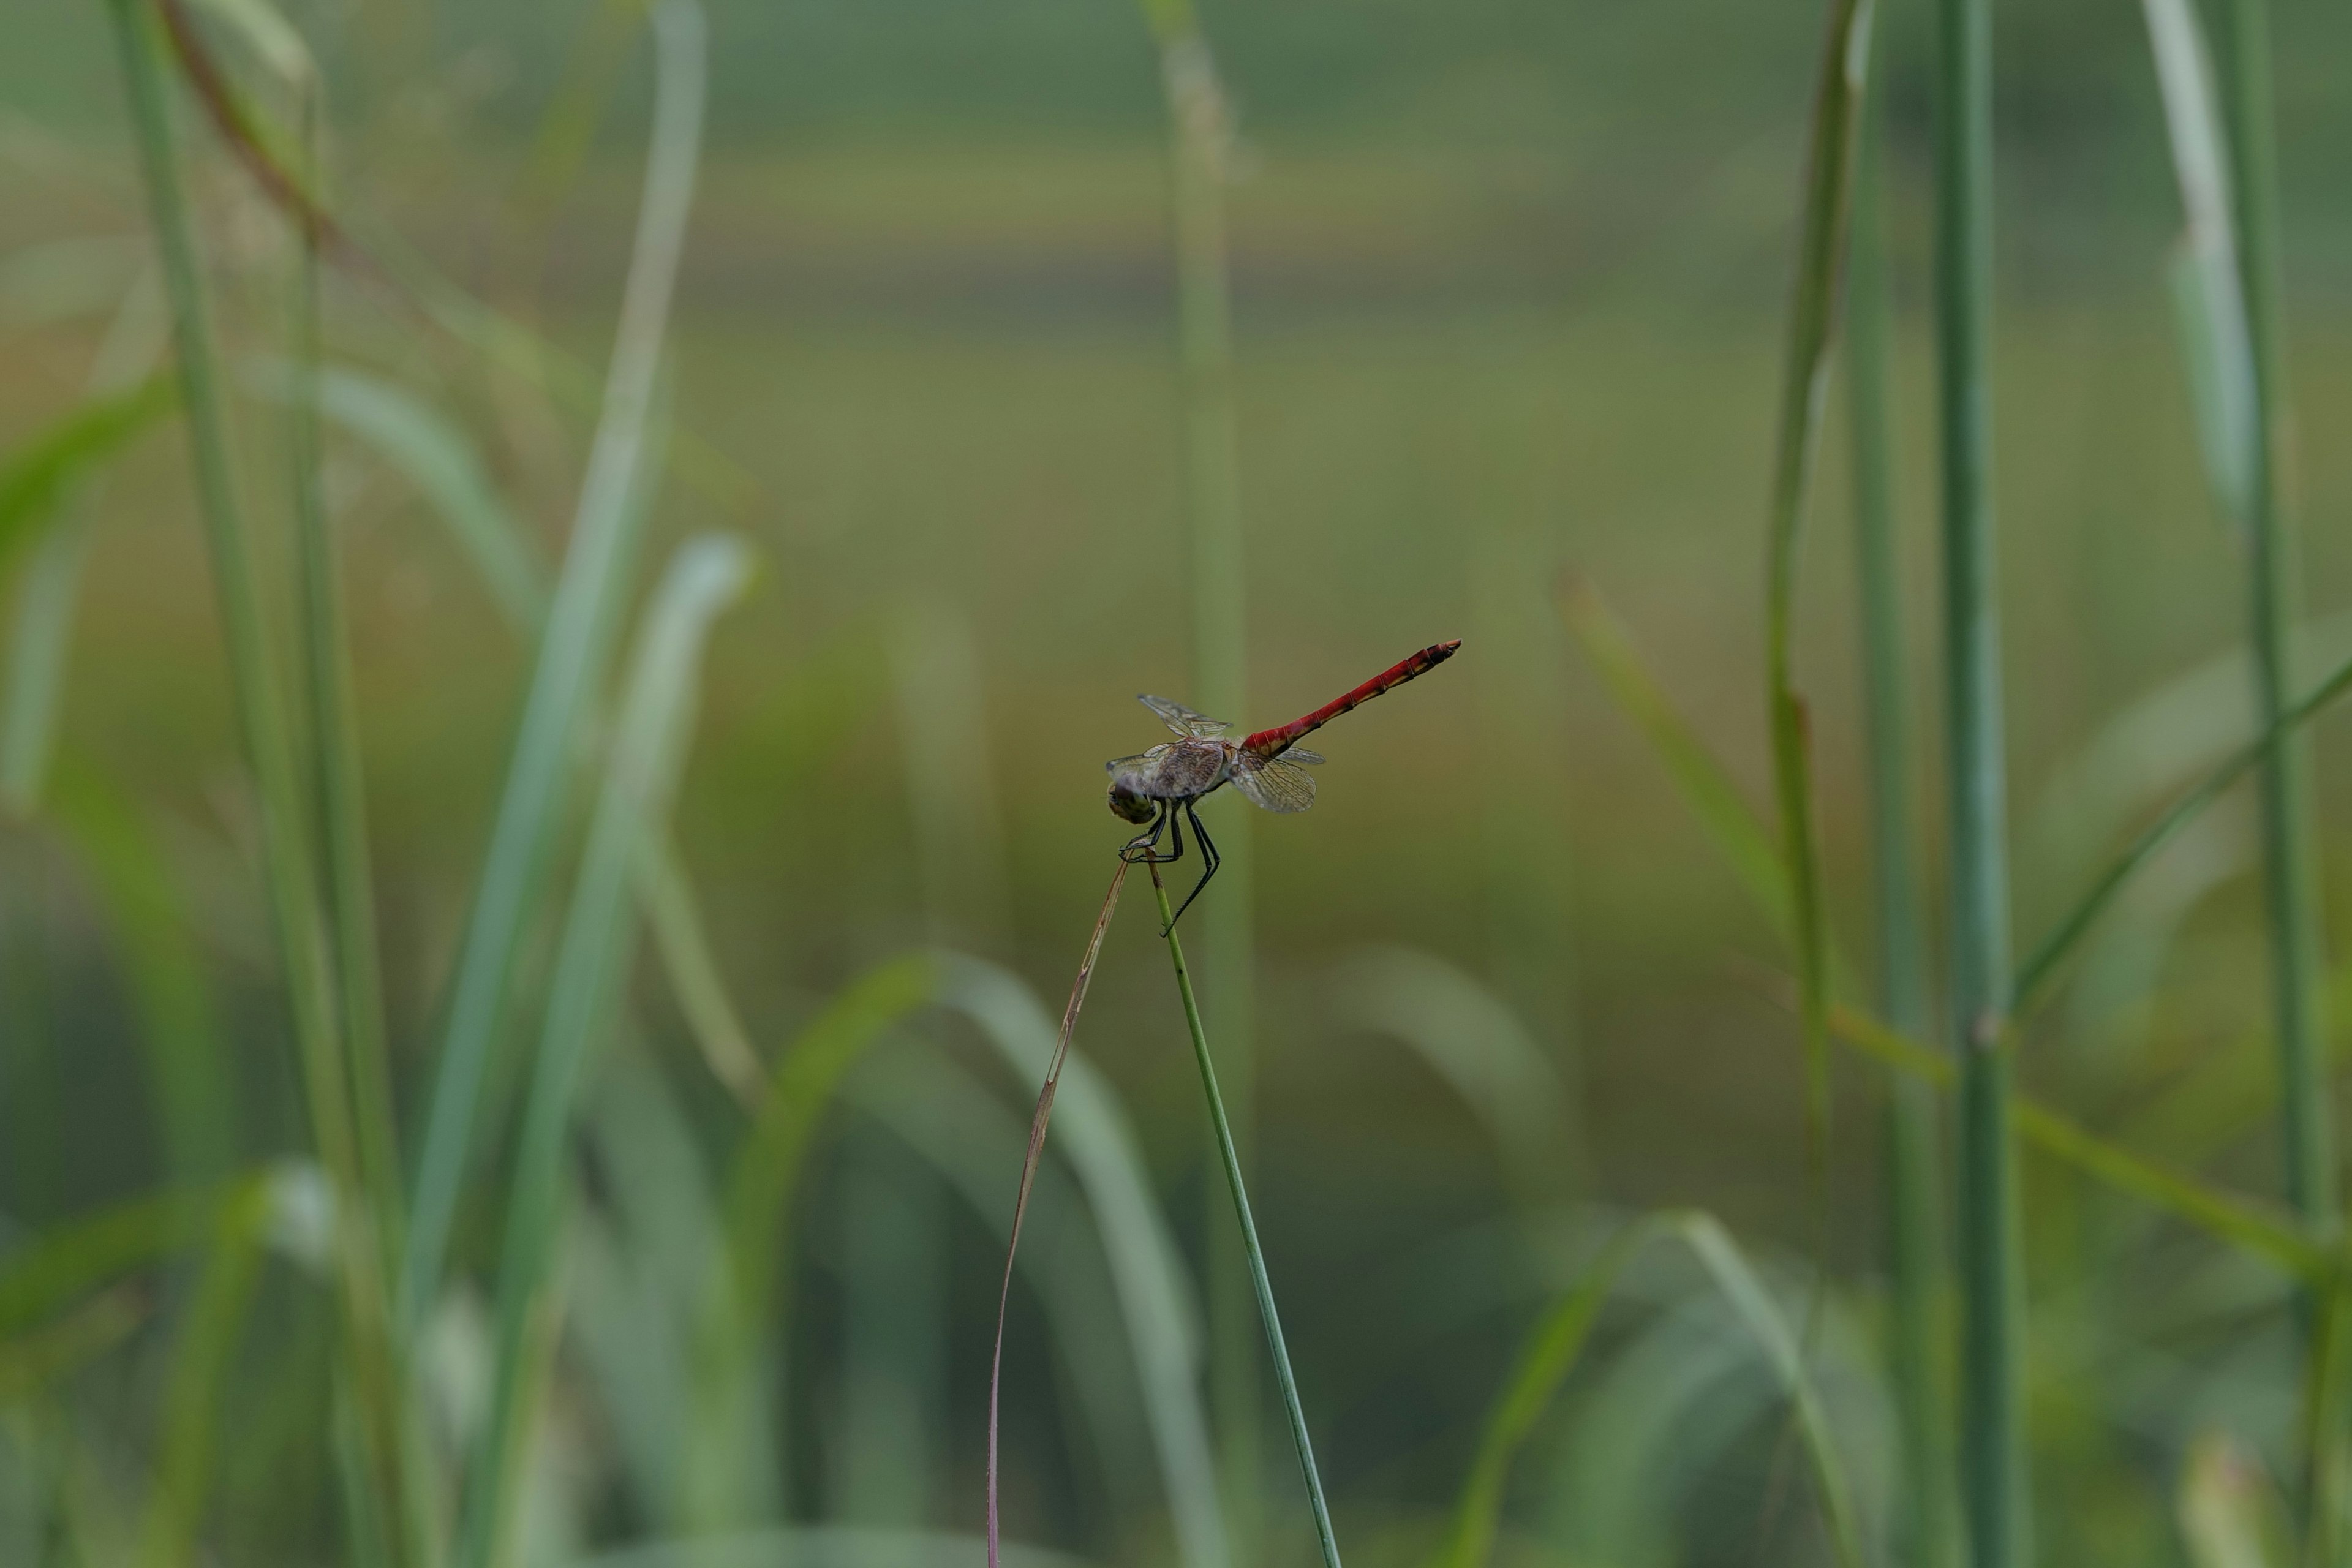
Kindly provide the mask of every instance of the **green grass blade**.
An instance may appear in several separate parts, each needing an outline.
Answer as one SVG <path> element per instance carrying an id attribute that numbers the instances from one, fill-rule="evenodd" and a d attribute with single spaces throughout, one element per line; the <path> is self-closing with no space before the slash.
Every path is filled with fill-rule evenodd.
<path id="1" fill-rule="evenodd" d="M 496 1360 L 488 1424 L 475 1454 L 457 1562 L 459 1568 L 487 1568 L 506 1559 L 514 1494 L 530 1447 L 532 1400 L 554 1347 L 551 1276 L 563 1215 L 564 1154 L 579 1084 L 620 1000 L 629 966 L 628 889 L 635 862 L 665 823 L 692 730 L 698 669 L 711 621 L 744 589 L 750 557 L 732 537 L 708 535 L 688 542 L 675 556 L 646 614 L 612 742 L 609 772 L 589 835 L 551 979 L 550 1005 L 533 1065 L 499 1269 Z"/>
<path id="2" fill-rule="evenodd" d="M 1198 1328 L 1187 1308 L 1193 1296 L 1173 1238 L 1152 1193 L 1142 1150 L 1110 1086 L 1075 1051 L 1064 1063 L 1055 1102 L 1064 1131 L 1061 1147 L 1085 1194 L 1115 1286 L 1158 1455 L 1180 1562 L 1186 1568 L 1223 1568 L 1231 1559 L 1206 1415 L 1199 1396 L 1202 1355 Z M 1051 1067 L 1056 1037 L 1053 1022 L 1029 988 L 1007 970 L 961 954 L 943 953 L 938 957 L 940 1005 L 970 1016 L 1024 1081 L 1041 1081 Z"/>
<path id="3" fill-rule="evenodd" d="M 1796 685 L 1793 642 L 1803 522 L 1828 387 L 1851 198 L 1853 157 L 1869 58 L 1871 0 L 1832 0 L 1815 94 L 1796 281 L 1790 312 L 1769 520 L 1766 616 L 1767 707 L 1781 848 L 1799 985 L 1799 1013 L 1805 1065 L 1809 1163 L 1826 1226 L 1832 1053 L 1827 1021 L 1832 969 L 1814 828 L 1809 710 Z"/>
<path id="4" fill-rule="evenodd" d="M 133 1288 L 115 1288 L 87 1298 L 55 1319 L 32 1331 L 0 1340 L 0 1408 L 30 1399 L 119 1346 L 141 1327 L 152 1310 L 144 1292 Z"/>
<path id="5" fill-rule="evenodd" d="M 63 502 L 86 478 L 178 408 L 182 393 L 179 379 L 166 372 L 123 389 L 93 394 L 21 444 L 0 465 L 0 563 L 39 536 L 41 530 L 58 517 Z"/>
<path id="6" fill-rule="evenodd" d="M 91 528 L 87 516 L 69 520 L 46 531 L 20 573 L 11 608 L 5 692 L 0 698 L 0 805 L 20 817 L 30 818 L 41 805 L 56 747 L 70 643 Z"/>
<path id="7" fill-rule="evenodd" d="M 2122 1194 L 2139 1199 L 2224 1242 L 2266 1260 L 2300 1280 L 2323 1280 L 2332 1277 L 2336 1265 L 2329 1252 L 2310 1241 L 2288 1217 L 2130 1152 L 2031 1098 L 2018 1096 L 2011 1100 L 2019 1135 L 2028 1143 Z M 1835 1035 L 1877 1060 L 1948 1091 L 1957 1084 L 1958 1071 L 1949 1054 L 1908 1038 L 1854 1009 L 1840 1007 L 1832 1014 Z"/>
<path id="8" fill-rule="evenodd" d="M 1795 1333 L 1754 1273 L 1727 1231 L 1714 1217 L 1702 1214 L 1682 1217 L 1676 1227 L 1748 1330 L 1778 1375 L 1795 1415 L 1835 1557 L 1843 1568 L 1860 1568 L 1864 1560 L 1861 1534 L 1842 1459 Z"/>
<path id="9" fill-rule="evenodd" d="M 264 1226 L 269 1215 L 271 1194 L 268 1185 L 255 1185 L 226 1205 L 218 1218 L 209 1258 L 195 1286 L 173 1356 L 160 1417 L 161 1447 L 155 1479 L 147 1498 L 141 1558 L 143 1568 L 182 1568 L 192 1562 L 212 1479 L 221 1394 L 258 1281 Z"/>
<path id="10" fill-rule="evenodd" d="M 1578 577 L 1566 584 L 1561 602 L 1563 617 L 1603 679 L 1611 697 L 1650 742 L 1676 788 L 1752 900 L 1784 938 L 1792 933 L 1791 899 L 1780 848 L 1768 826 L 1650 672 L 1622 623 L 1591 584 Z"/>
<path id="11" fill-rule="evenodd" d="M 366 444 L 408 480 L 442 518 L 510 626 L 527 635 L 536 633 L 548 617 L 547 572 L 531 547 L 529 533 L 498 490 L 472 442 L 427 402 L 394 383 L 344 365 L 324 368 L 318 382 L 320 408 L 341 428 Z"/>
<path id="12" fill-rule="evenodd" d="M 447 1238 L 470 1159 L 484 1076 L 506 1014 L 515 955 L 544 898 L 555 838 L 562 820 L 577 729 L 602 683 L 635 552 L 639 510 L 633 502 L 646 449 L 648 421 L 698 157 L 705 83 L 704 24 L 694 0 L 663 0 L 652 12 L 657 59 L 654 129 L 634 254 L 601 416 L 559 584 L 543 637 L 458 964 L 417 1174 L 402 1289 L 403 1320 L 414 1324 L 436 1295 Z"/>
<path id="13" fill-rule="evenodd" d="M 1391 1035 L 1409 1047 L 1465 1102 L 1482 1123 L 1501 1159 L 1514 1195 L 1529 1203 L 1559 1198 L 1569 1176 L 1557 1131 L 1569 1112 L 1569 1089 L 1554 1062 L 1502 999 L 1465 972 L 1429 952 L 1403 947 L 1375 946 L 1352 954 L 1336 967 L 1326 988 L 1326 1007 L 1335 1026 Z"/>
<path id="14" fill-rule="evenodd" d="M 2137 872 L 2225 791 L 2261 764 L 2282 743 L 2352 688 L 2352 659 L 2336 668 L 2306 696 L 2284 710 L 2263 734 L 2225 758 L 2146 828 L 2100 876 L 2020 966 L 2015 990 L 2021 1010 L 2042 993 L 2065 958 Z"/>
<path id="15" fill-rule="evenodd" d="M 196 1189 L 174 1188 L 123 1201 L 63 1223 L 19 1247 L 0 1262 L 0 1342 L 9 1342 L 76 1300 L 125 1273 L 198 1244 L 215 1235 L 222 1212 L 268 1184 L 270 1173 L 258 1171 Z"/>
<path id="16" fill-rule="evenodd" d="M 1154 891 L 1209 1112 L 1249 1268 L 1266 1342 L 1288 1420 L 1325 1568 L 1341 1568 L 1339 1551 L 1263 1254 L 1190 976 L 1185 965 L 1164 887 L 1155 863 L 1150 865 Z"/>
<path id="17" fill-rule="evenodd" d="M 568 1568 L 764 1568 L 788 1562 L 801 1568 L 961 1568 L 986 1545 L 980 1537 L 940 1531 L 842 1525 L 797 1525 L 679 1540 L 645 1542 L 572 1560 Z M 1002 1551 L 1005 1568 L 1086 1568 L 1082 1559 L 1034 1547 L 1007 1546 Z"/>
<path id="18" fill-rule="evenodd" d="M 375 901 L 348 634 L 341 542 L 326 508 L 320 426 L 320 388 L 323 333 L 319 236 L 298 227 L 289 328 L 293 377 L 284 413 L 298 565 L 298 688 L 312 754 L 309 773 L 324 889 L 334 984 L 350 1069 L 359 1162 L 389 1275 L 397 1268 L 405 1205 L 379 956 Z M 315 74 L 298 37 L 263 0 L 211 0 L 226 8 L 302 91 L 299 128 L 306 168 L 316 162 Z"/>
<path id="19" fill-rule="evenodd" d="M 1626 1266 L 1672 1223 L 1664 1215 L 1639 1218 L 1618 1232 L 1583 1269 L 1575 1285 L 1550 1306 L 1530 1331 L 1486 1420 L 1475 1454 L 1455 1505 L 1448 1540 L 1433 1560 L 1433 1568 L 1481 1568 L 1491 1560 L 1504 1504 L 1504 1492 L 1512 1463 L 1580 1358 L 1593 1325 Z"/>

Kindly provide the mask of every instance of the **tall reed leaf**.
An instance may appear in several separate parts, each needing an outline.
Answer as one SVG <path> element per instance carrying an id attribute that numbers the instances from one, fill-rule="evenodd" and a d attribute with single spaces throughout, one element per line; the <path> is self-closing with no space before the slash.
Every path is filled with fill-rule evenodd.
<path id="1" fill-rule="evenodd" d="M 1190 700 L 1210 713 L 1239 720 L 1249 710 L 1246 533 L 1241 488 L 1226 192 L 1234 133 L 1231 104 L 1195 0 L 1139 0 L 1157 51 L 1167 120 L 1172 253 L 1175 275 L 1193 690 Z M 1255 1070 L 1255 814 L 1241 814 L 1223 828 L 1221 896 L 1201 911 L 1202 953 L 1216 1036 L 1226 1058 L 1234 1145 L 1246 1155 L 1253 1142 Z M 1259 1533 L 1261 1397 L 1251 1342 L 1248 1272 L 1230 1230 L 1218 1222 L 1212 1193 L 1206 1276 L 1213 1388 L 1225 1468 L 1226 1512 L 1246 1556 Z"/>
<path id="2" fill-rule="evenodd" d="M 627 898 L 634 862 L 665 821 L 692 729 L 698 665 L 711 621 L 747 584 L 751 562 L 742 545 L 730 536 L 705 534 L 677 551 L 647 612 L 613 737 L 608 773 L 586 844 L 551 984 L 551 1000 L 532 1069 L 499 1268 L 496 1359 L 489 1420 L 474 1457 L 457 1568 L 488 1568 L 505 1560 L 512 1500 L 530 1447 L 534 1412 L 554 1348 L 551 1277 L 563 1217 L 564 1157 L 578 1086 L 624 993 L 632 944 Z"/>
<path id="3" fill-rule="evenodd" d="M 404 1318 L 415 1323 L 436 1296 L 451 1224 L 468 1168 L 484 1077 L 507 1012 L 515 955 L 542 903 L 569 784 L 575 731 L 603 681 L 635 550 L 637 510 L 632 503 L 646 449 L 649 416 L 698 156 L 705 82 L 704 23 L 696 0 L 662 0 L 652 11 L 656 68 L 653 132 L 635 243 L 600 418 L 560 580 L 543 636 L 457 971 L 415 1186 L 401 1296 Z"/>
<path id="4" fill-rule="evenodd" d="M 0 564 L 39 535 L 79 481 L 180 406 L 181 383 L 175 375 L 160 374 L 125 389 L 94 393 L 10 453 L 0 468 Z"/>
<path id="5" fill-rule="evenodd" d="M 336 1228 L 340 1300 L 367 1447 L 371 1485 L 380 1505 L 404 1496 L 402 1384 L 386 1314 L 382 1257 L 362 1205 L 366 1190 L 329 958 L 323 942 L 314 862 L 258 582 L 233 479 L 225 393 L 215 350 L 194 232 L 179 169 L 168 88 L 158 60 L 150 16 L 136 0 L 110 0 L 173 330 L 181 399 L 186 416 L 198 510 L 205 534 L 228 658 L 236 720 L 257 795 L 268 906 L 303 1077 L 310 1135 L 345 1214 Z"/>

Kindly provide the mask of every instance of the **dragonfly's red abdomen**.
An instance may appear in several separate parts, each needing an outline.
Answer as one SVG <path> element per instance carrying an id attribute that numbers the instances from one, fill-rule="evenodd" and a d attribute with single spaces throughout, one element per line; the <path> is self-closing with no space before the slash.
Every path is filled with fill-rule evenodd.
<path id="1" fill-rule="evenodd" d="M 1461 647 L 1459 638 L 1425 647 L 1330 702 L 1286 725 L 1249 735 L 1242 743 L 1243 749 L 1265 756 L 1274 756 L 1330 721 L 1391 689 L 1412 679 L 1451 657 Z"/>

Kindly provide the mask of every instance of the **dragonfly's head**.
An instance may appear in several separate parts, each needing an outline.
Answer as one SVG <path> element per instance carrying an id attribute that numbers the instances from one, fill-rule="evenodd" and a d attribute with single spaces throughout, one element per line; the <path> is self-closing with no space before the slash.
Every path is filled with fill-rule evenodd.
<path id="1" fill-rule="evenodd" d="M 1146 826 L 1153 821 L 1159 811 L 1158 803 L 1136 790 L 1130 778 L 1123 775 L 1114 775 L 1108 787 L 1108 803 L 1114 814 L 1131 823 Z"/>

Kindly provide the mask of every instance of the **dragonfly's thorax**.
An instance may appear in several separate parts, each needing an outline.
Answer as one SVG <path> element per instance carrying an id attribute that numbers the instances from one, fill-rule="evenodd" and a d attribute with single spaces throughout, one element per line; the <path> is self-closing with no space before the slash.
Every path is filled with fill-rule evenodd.
<path id="1" fill-rule="evenodd" d="M 1130 821 L 1146 824 L 1153 818 L 1160 802 L 1189 800 L 1206 795 L 1225 782 L 1235 742 L 1223 739 L 1192 737 L 1160 746 L 1114 769 L 1109 786 L 1109 805 L 1115 813 Z"/>

